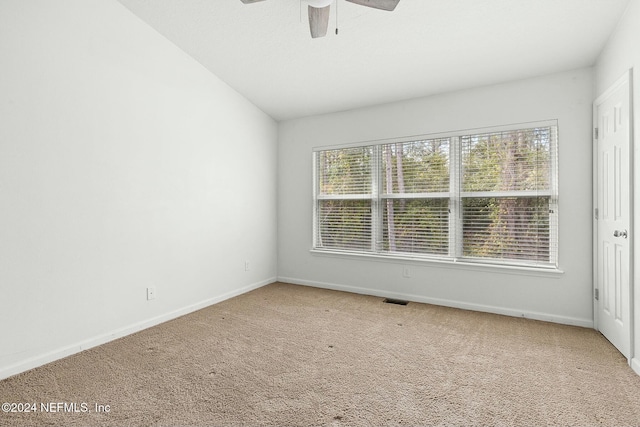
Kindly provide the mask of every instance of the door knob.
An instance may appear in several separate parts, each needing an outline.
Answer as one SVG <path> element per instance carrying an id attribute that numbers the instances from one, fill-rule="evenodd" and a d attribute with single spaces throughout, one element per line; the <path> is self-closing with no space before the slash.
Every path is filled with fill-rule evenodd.
<path id="1" fill-rule="evenodd" d="M 619 231 L 621 230 L 615 230 L 613 234 L 615 238 L 616 237 L 619 237 L 628 238 L 628 235 L 627 230 Z"/>

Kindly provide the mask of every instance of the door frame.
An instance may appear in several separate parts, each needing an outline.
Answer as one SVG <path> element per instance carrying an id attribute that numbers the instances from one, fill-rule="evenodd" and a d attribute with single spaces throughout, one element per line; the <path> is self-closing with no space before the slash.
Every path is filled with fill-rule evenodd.
<path id="1" fill-rule="evenodd" d="M 592 160 L 593 176 L 592 188 L 593 192 L 592 209 L 593 245 L 592 249 L 593 255 L 592 299 L 593 307 L 594 329 L 599 330 L 598 319 L 598 301 L 595 297 L 598 281 L 598 222 L 596 211 L 598 207 L 598 141 L 597 137 L 598 117 L 598 107 L 607 99 L 622 85 L 628 83 L 629 91 L 628 95 L 629 111 L 628 136 L 629 140 L 629 208 L 630 212 L 629 225 L 629 299 L 628 303 L 629 317 L 629 355 L 628 362 L 630 366 L 635 357 L 634 336 L 634 291 L 635 283 L 634 279 L 635 239 L 634 214 L 635 210 L 634 201 L 634 178 L 635 174 L 634 165 L 635 150 L 634 145 L 634 138 L 633 91 L 633 68 L 629 69 L 608 88 L 602 94 L 597 97 L 592 106 L 592 126 L 593 156 Z"/>

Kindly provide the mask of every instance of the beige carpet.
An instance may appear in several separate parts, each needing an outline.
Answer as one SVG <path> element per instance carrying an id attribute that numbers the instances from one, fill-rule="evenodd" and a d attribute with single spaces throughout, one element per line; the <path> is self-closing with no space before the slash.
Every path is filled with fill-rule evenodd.
<path id="1" fill-rule="evenodd" d="M 0 402 L 76 403 L 81 411 L 85 402 L 88 412 L 62 412 L 50 413 L 0 414 L 0 425 L 256 425 L 335 425 L 388 425 L 609 426 L 640 425 L 640 378 L 627 365 L 623 357 L 599 334 L 592 330 L 414 303 L 404 306 L 384 304 L 381 298 L 276 283 L 164 324 L 0 382 Z M 110 405 L 110 412 L 95 413 L 95 404 Z"/>

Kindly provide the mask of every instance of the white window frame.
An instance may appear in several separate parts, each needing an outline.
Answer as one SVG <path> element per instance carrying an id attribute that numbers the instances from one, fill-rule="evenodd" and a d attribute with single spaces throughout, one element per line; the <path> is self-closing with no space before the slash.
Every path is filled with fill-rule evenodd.
<path id="1" fill-rule="evenodd" d="M 559 133 L 557 120 L 541 121 L 422 135 L 338 145 L 313 147 L 313 245 L 311 251 L 318 254 L 341 256 L 345 255 L 371 257 L 384 260 L 396 261 L 437 262 L 460 266 L 479 267 L 503 267 L 509 269 L 533 271 L 562 272 L 559 268 L 558 216 L 558 147 Z M 549 263 L 523 262 L 508 259 L 472 258 L 463 256 L 463 239 L 459 237 L 463 231 L 462 202 L 465 197 L 487 197 L 494 198 L 519 196 L 541 196 L 550 198 L 549 235 L 551 249 L 554 253 Z M 461 136 L 496 133 L 544 127 L 555 127 L 556 137 L 551 140 L 551 160 L 550 189 L 543 192 L 539 191 L 471 192 L 463 192 L 461 184 L 462 170 Z M 416 253 L 386 252 L 381 250 L 383 227 L 383 213 L 385 201 L 394 198 L 401 199 L 449 198 L 449 252 L 447 256 Z M 450 191 L 441 193 L 413 193 L 400 195 L 396 194 L 385 195 L 382 190 L 381 151 L 383 145 L 424 140 L 443 139 L 450 139 L 449 154 Z M 371 200 L 371 250 L 365 251 L 317 247 L 318 225 L 318 200 Z M 371 195 L 319 195 L 319 188 L 317 164 L 317 152 L 358 147 L 370 146 L 379 151 L 373 155 L 371 179 Z"/>

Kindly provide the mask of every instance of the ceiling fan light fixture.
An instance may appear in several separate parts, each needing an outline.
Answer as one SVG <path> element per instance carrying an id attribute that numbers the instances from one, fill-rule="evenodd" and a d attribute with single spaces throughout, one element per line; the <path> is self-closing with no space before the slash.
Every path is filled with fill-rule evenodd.
<path id="1" fill-rule="evenodd" d="M 309 5 L 316 8 L 323 8 L 330 5 L 334 1 L 332 0 L 306 0 Z"/>
<path id="2" fill-rule="evenodd" d="M 335 0 L 305 0 L 308 6 L 308 10 L 310 31 L 312 38 L 324 37 L 327 32 L 328 25 L 330 14 L 330 6 Z M 376 9 L 391 11 L 395 9 L 400 0 L 345 0 L 347 1 L 356 4 Z M 242 3 L 247 4 L 263 1 L 265 0 L 241 0 Z M 338 30 L 336 25 L 336 34 L 338 34 Z"/>
<path id="3" fill-rule="evenodd" d="M 327 6 L 319 8 L 309 5 L 308 8 L 309 21 L 310 31 L 312 38 L 317 38 L 325 36 L 327 32 L 330 14 L 330 6 Z"/>

